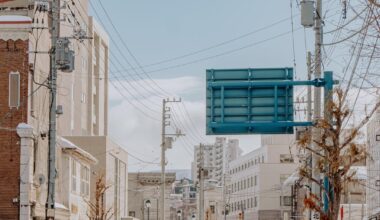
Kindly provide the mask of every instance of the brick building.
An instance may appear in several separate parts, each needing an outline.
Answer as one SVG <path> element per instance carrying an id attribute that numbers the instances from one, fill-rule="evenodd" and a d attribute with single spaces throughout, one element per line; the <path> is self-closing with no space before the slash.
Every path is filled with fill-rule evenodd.
<path id="1" fill-rule="evenodd" d="M 28 96 L 28 78 L 29 74 L 28 51 L 28 34 L 27 30 L 31 24 L 31 19 L 24 17 L 13 17 L 7 16 L 0 18 L 0 105 L 0 158 L 2 158 L 2 163 L 0 163 L 0 219 L 15 219 L 19 212 L 18 199 L 20 192 L 20 169 L 17 168 L 20 166 L 20 139 L 15 128 L 22 122 L 27 122 L 28 101 L 24 98 Z"/>

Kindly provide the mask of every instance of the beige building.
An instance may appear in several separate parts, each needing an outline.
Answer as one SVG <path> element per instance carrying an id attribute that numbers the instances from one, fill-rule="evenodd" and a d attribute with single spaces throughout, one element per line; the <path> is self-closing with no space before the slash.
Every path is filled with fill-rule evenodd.
<path id="1" fill-rule="evenodd" d="M 367 126 L 367 139 L 368 153 L 372 156 L 367 161 L 367 172 L 368 176 L 367 183 L 367 207 L 368 217 L 370 220 L 374 219 L 375 220 L 380 219 L 380 110 L 378 110 L 370 121 Z"/>
<path id="2" fill-rule="evenodd" d="M 89 153 L 97 159 L 98 163 L 91 167 L 92 174 L 90 176 L 90 180 L 91 184 L 90 189 L 90 200 L 94 202 L 95 183 L 98 177 L 101 175 L 105 176 L 106 183 L 109 187 L 106 192 L 106 195 L 104 199 L 106 209 L 111 211 L 113 215 L 112 219 L 118 220 L 128 216 L 128 170 L 127 166 L 128 162 L 128 155 L 126 151 L 106 136 L 67 136 L 65 138 Z"/>
<path id="3" fill-rule="evenodd" d="M 107 196 L 107 201 L 112 201 L 116 212 L 115 219 L 127 215 L 127 155 L 125 151 L 121 150 L 116 153 L 109 153 L 108 149 L 115 148 L 122 149 L 105 137 L 108 132 L 108 36 L 102 28 L 88 14 L 88 0 L 75 0 L 71 1 L 61 1 L 60 14 L 60 37 L 70 37 L 70 49 L 74 51 L 75 57 L 75 69 L 71 72 L 58 71 L 57 88 L 57 106 L 63 110 L 57 118 L 57 132 L 59 136 L 101 136 L 98 143 L 92 143 L 94 137 L 85 137 L 75 144 L 75 150 L 57 146 L 57 171 L 55 200 L 56 212 L 56 219 L 86 219 L 86 200 L 92 197 L 86 194 L 93 192 L 93 176 L 89 174 L 99 170 L 100 164 L 107 163 L 106 175 L 114 185 Z M 17 150 L 18 154 L 20 170 L 13 179 L 21 184 L 16 188 L 5 188 L 0 184 L 5 191 L 16 192 L 4 201 L 4 206 L 0 203 L 0 218 L 9 219 L 16 219 L 15 214 L 21 219 L 45 219 L 45 205 L 47 198 L 47 186 L 48 170 L 47 166 L 49 98 L 49 90 L 40 84 L 46 84 L 49 73 L 49 56 L 47 52 L 50 48 L 50 30 L 49 3 L 42 1 L 16 0 L 0 2 L 0 41 L 5 41 L 8 46 L 12 43 L 18 47 L 23 43 L 27 46 L 26 51 L 14 60 L 23 60 L 22 65 L 12 67 L 5 71 L 10 72 L 20 71 L 22 77 L 21 90 L 19 102 L 21 106 L 18 111 L 23 116 L 12 121 L 21 123 L 17 134 L 19 139 L 13 138 L 14 143 L 21 142 L 25 144 Z M 93 146 L 103 152 L 104 157 L 91 153 L 98 162 L 94 167 L 94 161 L 84 148 L 92 150 Z M 89 184 L 90 189 L 81 187 Z M 17 205 L 21 211 L 17 211 Z M 8 126 L 17 127 L 13 124 Z M 12 56 L 18 55 L 14 52 Z"/>
<path id="4" fill-rule="evenodd" d="M 160 190 L 161 174 L 157 172 L 143 172 L 139 173 L 128 173 L 128 184 L 129 188 L 128 199 L 130 202 L 128 208 L 128 212 L 129 216 L 134 217 L 141 220 L 147 220 L 149 214 L 149 219 L 154 220 L 158 219 L 159 213 L 159 206 L 158 199 L 159 201 Z M 165 194 L 165 220 L 170 220 L 170 197 L 172 185 L 175 181 L 176 177 L 175 173 L 166 173 Z M 144 203 L 149 199 L 151 206 L 148 213 L 148 209 Z"/>
<path id="5" fill-rule="evenodd" d="M 293 135 L 273 135 L 271 136 L 262 136 L 261 147 L 233 161 L 229 165 L 229 169 L 230 180 L 228 184 L 228 192 L 226 200 L 229 208 L 229 214 L 226 218 L 232 220 L 237 219 L 241 216 L 244 216 L 244 219 L 254 219 L 265 220 L 282 219 L 283 216 L 290 212 L 291 200 L 290 194 L 284 193 L 287 191 L 282 188 L 282 183 L 296 170 L 298 166 L 294 157 L 290 151 L 293 145 Z"/>

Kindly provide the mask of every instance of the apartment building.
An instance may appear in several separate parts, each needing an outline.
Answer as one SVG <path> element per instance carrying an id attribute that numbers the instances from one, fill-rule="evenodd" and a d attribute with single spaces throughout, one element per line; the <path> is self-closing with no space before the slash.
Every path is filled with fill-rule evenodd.
<path id="1" fill-rule="evenodd" d="M 380 219 L 380 110 L 378 110 L 370 121 L 367 126 L 367 140 L 368 152 L 372 158 L 367 158 L 367 176 L 368 174 L 367 183 L 367 199 L 366 201 L 367 205 L 367 209 L 368 219 Z"/>
<path id="2" fill-rule="evenodd" d="M 128 183 L 129 187 L 128 200 L 131 201 L 128 208 L 128 212 L 129 216 L 134 217 L 141 220 L 154 219 L 158 219 L 159 213 L 159 195 L 161 178 L 161 174 L 157 172 L 142 172 L 140 173 L 129 173 L 128 178 Z M 170 197 L 172 185 L 176 179 L 175 173 L 166 173 L 165 192 L 165 220 L 170 220 Z M 150 201 L 150 205 L 149 212 L 145 202 L 149 200 Z"/>
<path id="3" fill-rule="evenodd" d="M 208 172 L 207 178 L 216 181 L 221 186 L 223 182 L 223 175 L 228 168 L 228 163 L 233 160 L 237 159 L 241 155 L 242 151 L 239 147 L 239 141 L 235 139 L 227 140 L 227 138 L 221 137 L 216 137 L 215 143 L 202 145 L 196 146 L 194 148 L 194 159 L 192 165 L 192 179 L 197 181 L 197 176 L 198 168 L 202 165 Z"/>
<path id="4" fill-rule="evenodd" d="M 49 72 L 49 53 L 44 53 L 50 50 L 49 6 L 42 1 L 15 0 L 0 2 L 0 72 L 5 73 L 0 76 L 1 93 L 0 102 L 0 156 L 8 159 L 0 162 L 0 219 L 45 219 L 45 206 L 47 195 L 47 184 L 48 170 L 47 166 L 49 99 L 49 91 L 46 87 L 47 79 Z M 57 83 L 58 87 L 57 104 L 61 110 L 57 118 L 57 132 L 60 137 L 83 135 L 81 136 L 107 135 L 108 111 L 108 36 L 102 29 L 88 14 L 88 2 L 84 0 L 75 0 L 71 1 L 61 1 L 60 14 L 61 18 L 60 37 L 69 37 L 71 43 L 70 47 L 75 53 L 75 67 L 73 71 L 58 71 Z M 57 147 L 56 210 L 56 219 L 79 218 L 75 213 L 80 213 L 85 201 L 76 200 L 77 206 L 73 202 L 72 189 L 64 187 L 73 187 L 63 185 L 61 181 L 65 180 L 64 175 L 72 176 L 74 172 L 73 163 L 67 162 L 76 160 L 78 164 L 86 164 L 90 170 L 78 169 L 77 175 L 84 173 L 90 173 L 94 163 L 88 161 L 88 151 L 77 150 L 83 154 L 79 159 L 77 151 Z M 94 39 L 79 39 L 78 34 Z M 126 154 L 122 161 L 126 161 Z M 84 215 L 79 219 L 86 219 Z"/>
<path id="5" fill-rule="evenodd" d="M 262 136 L 261 143 L 261 147 L 247 154 L 240 157 L 229 164 L 229 171 L 230 179 L 227 197 L 229 213 L 227 218 L 232 220 L 244 216 L 244 219 L 255 219 L 264 220 L 283 219 L 284 214 L 289 216 L 291 201 L 291 195 L 285 192 L 286 190 L 282 188 L 282 184 L 297 168 L 296 160 L 292 154 L 291 150 L 293 145 L 293 136 L 289 135 L 274 135 L 272 136 Z"/>

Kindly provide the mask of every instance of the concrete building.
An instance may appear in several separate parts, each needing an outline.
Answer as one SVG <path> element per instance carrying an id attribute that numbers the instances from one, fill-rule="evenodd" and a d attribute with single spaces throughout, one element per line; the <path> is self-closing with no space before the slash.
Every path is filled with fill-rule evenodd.
<path id="1" fill-rule="evenodd" d="M 207 144 L 203 145 L 203 155 L 199 145 L 194 147 L 194 159 L 192 165 L 192 179 L 197 182 L 197 174 L 199 166 L 203 163 L 203 167 L 206 167 L 208 171 L 208 178 L 218 182 L 219 185 L 222 185 L 223 179 L 223 175 L 228 168 L 228 163 L 233 160 L 237 159 L 241 155 L 242 151 L 239 147 L 239 141 L 235 139 L 228 140 L 223 137 L 217 137 L 214 144 Z"/>
<path id="2" fill-rule="evenodd" d="M 367 161 L 367 171 L 368 177 L 366 185 L 368 186 L 367 191 L 367 213 L 369 219 L 380 219 L 380 110 L 378 110 L 370 121 L 367 126 L 367 139 L 368 153 L 372 156 Z"/>
<path id="3" fill-rule="evenodd" d="M 99 176 L 104 176 L 106 183 L 109 187 L 106 192 L 104 200 L 106 209 L 111 211 L 113 215 L 113 219 L 117 220 L 128 216 L 128 170 L 127 166 L 128 162 L 128 155 L 126 151 L 106 136 L 69 136 L 65 138 L 89 153 L 97 159 L 98 163 L 92 166 L 92 175 L 90 175 L 91 184 L 90 189 L 90 200 L 94 202 L 95 186 L 96 181 Z"/>
<path id="4" fill-rule="evenodd" d="M 159 214 L 159 203 L 158 205 L 161 178 L 161 174 L 157 172 L 144 172 L 140 173 L 129 173 L 128 178 L 128 201 L 131 201 L 128 207 L 128 215 L 132 217 L 136 217 L 137 219 L 144 220 L 148 220 L 148 214 L 149 212 L 149 219 L 157 219 Z M 165 192 L 165 220 L 170 220 L 170 197 L 172 185 L 176 179 L 175 173 L 166 173 Z M 151 206 L 148 211 L 148 209 L 144 203 L 149 199 Z"/>
<path id="5" fill-rule="evenodd" d="M 293 145 L 293 136 L 289 135 L 275 135 L 271 136 L 262 136 L 261 147 L 231 162 L 229 166 L 230 181 L 228 187 L 226 199 L 229 212 L 227 219 L 237 219 L 241 216 L 244 216 L 244 219 L 254 219 L 265 220 L 282 219 L 282 216 L 289 215 L 291 203 L 291 195 L 284 192 L 287 191 L 281 187 L 283 182 L 296 170 L 298 166 L 294 157 L 290 151 Z"/>

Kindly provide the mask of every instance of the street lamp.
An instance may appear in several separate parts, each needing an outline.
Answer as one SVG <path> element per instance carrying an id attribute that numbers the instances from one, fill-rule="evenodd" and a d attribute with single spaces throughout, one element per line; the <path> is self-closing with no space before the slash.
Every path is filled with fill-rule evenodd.
<path id="1" fill-rule="evenodd" d="M 177 211 L 178 220 L 181 220 L 182 215 L 182 211 L 180 210 Z"/>
<path id="2" fill-rule="evenodd" d="M 195 214 L 192 214 L 192 220 L 196 220 L 196 218 Z"/>
<path id="3" fill-rule="evenodd" d="M 150 200 L 146 200 L 145 203 L 146 209 L 147 207 L 148 215 L 148 220 L 150 220 L 150 212 L 151 204 Z"/>

